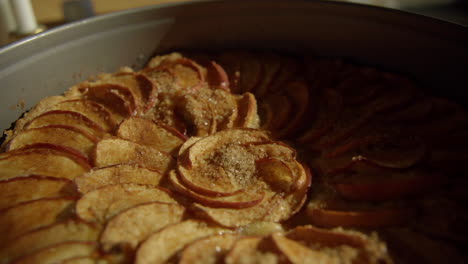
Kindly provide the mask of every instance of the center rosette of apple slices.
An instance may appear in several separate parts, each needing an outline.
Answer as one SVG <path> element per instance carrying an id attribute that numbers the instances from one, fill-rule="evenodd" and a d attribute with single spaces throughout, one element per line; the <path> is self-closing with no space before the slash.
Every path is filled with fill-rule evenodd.
<path id="1" fill-rule="evenodd" d="M 172 171 L 169 177 L 174 189 L 195 201 L 194 208 L 204 216 L 222 225 L 231 227 L 244 225 L 254 221 L 264 220 L 277 222 L 288 218 L 299 210 L 303 203 L 310 183 L 310 175 L 309 170 L 296 160 L 296 151 L 282 142 L 272 140 L 265 131 L 250 129 L 229 129 L 204 137 L 193 137 L 184 143 L 179 152 L 177 171 Z"/>

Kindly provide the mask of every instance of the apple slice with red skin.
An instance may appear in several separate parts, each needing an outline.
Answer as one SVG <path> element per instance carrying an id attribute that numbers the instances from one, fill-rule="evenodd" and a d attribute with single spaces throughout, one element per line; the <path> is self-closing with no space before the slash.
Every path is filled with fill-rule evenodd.
<path id="1" fill-rule="evenodd" d="M 311 86 L 315 87 L 320 90 L 332 88 L 332 89 L 336 88 L 337 84 L 347 76 L 350 70 L 354 71 L 354 66 L 349 65 L 344 63 L 341 59 L 335 59 L 307 58 L 305 61 L 306 77 Z"/>
<path id="2" fill-rule="evenodd" d="M 418 93 L 418 89 L 414 83 L 404 77 L 389 73 L 383 73 L 382 75 L 383 79 L 382 83 L 383 87 L 382 90 L 383 92 L 368 104 L 368 107 L 376 113 L 380 113 L 384 112 L 391 111 L 411 102 L 415 98 Z"/>
<path id="3" fill-rule="evenodd" d="M 138 165 L 124 164 L 120 164 L 107 167 L 97 168 L 75 178 L 75 183 L 78 189 L 82 193 L 86 193 L 102 187 L 108 185 L 127 183 L 147 184 L 154 185 L 160 185 L 161 181 L 166 177 L 164 175 L 156 171 L 149 170 Z"/>
<path id="4" fill-rule="evenodd" d="M 178 160 L 178 171 L 180 174 L 180 179 L 183 185 L 196 192 L 203 195 L 216 197 L 233 195 L 243 189 L 235 185 L 228 176 L 222 167 L 207 164 L 202 158 L 219 148 L 226 145 L 235 140 L 239 144 L 256 141 L 263 141 L 268 139 L 268 135 L 263 131 L 243 128 L 245 129 L 230 129 L 224 130 L 203 138 L 195 142 L 189 140 L 181 148 L 182 152 Z M 216 174 L 210 175 L 203 173 L 197 171 L 199 170 L 207 170 L 214 169 Z M 238 150 L 242 149 L 240 145 Z M 216 176 L 216 179 L 211 178 Z M 252 159 L 252 166 L 254 161 Z M 186 144 L 191 146 L 185 146 Z M 227 153 L 222 155 L 228 155 Z"/>
<path id="5" fill-rule="evenodd" d="M 101 139 L 106 133 L 103 127 L 89 118 L 78 112 L 62 110 L 53 110 L 44 113 L 38 116 L 25 125 L 24 129 L 29 129 L 49 126 L 54 125 L 63 125 L 75 127 L 84 131 Z"/>
<path id="6" fill-rule="evenodd" d="M 468 120 L 466 112 L 458 105 L 441 98 L 433 99 L 433 106 L 432 110 L 426 118 L 421 122 L 406 125 L 405 128 L 411 132 L 422 137 L 431 145 L 435 144 L 436 145 L 438 141 L 442 140 L 446 141 L 447 135 L 451 133 L 455 132 L 461 128 L 466 127 Z M 442 138 L 441 135 L 445 135 Z"/>
<path id="7" fill-rule="evenodd" d="M 343 146 L 338 147 L 325 154 L 317 163 L 318 167 L 326 174 L 335 174 L 351 170 L 364 164 L 385 169 L 394 169 L 398 170 L 410 168 L 423 161 L 427 156 L 428 152 L 428 148 L 422 140 L 406 135 L 403 137 L 399 134 L 394 134 L 387 132 L 389 136 L 384 136 L 372 135 L 350 140 Z"/>
<path id="8" fill-rule="evenodd" d="M 242 209 L 222 208 L 213 208 L 201 205 L 202 204 L 194 204 L 193 207 L 194 213 L 200 217 L 208 220 L 223 226 L 231 228 L 243 226 L 259 221 L 280 222 L 288 219 L 299 211 L 302 207 L 307 197 L 307 192 L 310 185 L 311 174 L 306 171 L 297 182 L 305 182 L 298 190 L 284 197 L 278 194 L 271 192 L 266 192 L 262 202 L 252 207 Z"/>
<path id="9" fill-rule="evenodd" d="M 231 208 L 240 209 L 252 207 L 258 204 L 262 201 L 264 196 L 263 192 L 250 193 L 246 192 L 240 192 L 229 196 L 221 197 L 211 197 L 202 195 L 195 192 L 191 190 L 186 187 L 180 182 L 176 172 L 172 170 L 169 174 L 169 180 L 173 188 L 179 193 L 190 198 L 203 205 L 214 208 Z"/>
<path id="10" fill-rule="evenodd" d="M 244 236 L 235 241 L 231 248 L 226 255 L 224 259 L 224 263 L 229 264 L 256 263 L 282 263 L 283 258 L 275 247 L 270 238 L 270 236 L 266 237 L 258 236 Z"/>
<path id="11" fill-rule="evenodd" d="M 152 202 L 144 204 L 138 205 L 125 210 L 109 220 L 101 235 L 99 240 L 105 251 L 109 251 L 114 247 L 119 245 L 128 247 L 135 249 L 139 243 L 151 234 L 171 224 L 177 223 L 181 221 L 185 212 L 185 208 L 179 204 L 156 202 Z"/>
<path id="12" fill-rule="evenodd" d="M 63 263 L 62 261 L 72 258 L 80 257 L 90 255 L 98 251 L 98 247 L 96 242 L 92 241 L 69 241 L 52 245 L 38 250 L 26 255 L 20 257 L 14 260 L 11 264 L 18 264 L 39 263 L 43 264 L 56 263 Z"/>
<path id="13" fill-rule="evenodd" d="M 231 52 L 227 52 L 219 55 L 216 59 L 219 63 L 225 70 L 229 79 L 230 89 L 232 93 L 240 94 L 241 92 L 240 82 L 241 68 L 241 64 L 239 56 L 236 55 L 236 53 Z"/>
<path id="14" fill-rule="evenodd" d="M 268 90 L 278 73 L 281 69 L 281 61 L 282 57 L 272 54 L 260 54 L 259 58 L 262 68 L 263 75 L 255 91 L 256 98 L 264 98 L 268 91 Z"/>
<path id="15" fill-rule="evenodd" d="M 230 91 L 230 83 L 228 75 L 224 68 L 221 65 L 214 61 L 211 61 L 206 65 L 207 69 L 207 81 L 210 87 L 216 89 L 222 89 L 228 91 Z"/>
<path id="16" fill-rule="evenodd" d="M 99 80 L 93 82 L 93 85 L 100 84 L 114 84 L 123 86 L 129 89 L 135 100 L 136 108 L 139 113 L 144 113 L 150 107 L 154 106 L 155 101 L 156 91 L 155 85 L 144 75 L 139 73 L 122 71 L 114 74 L 107 74 L 101 75 Z"/>
<path id="17" fill-rule="evenodd" d="M 221 263 L 225 255 L 239 237 L 238 235 L 232 234 L 221 234 L 217 235 L 213 235 L 208 237 L 198 239 L 187 246 L 181 251 L 180 255 L 179 264 L 212 264 Z"/>
<path id="18" fill-rule="evenodd" d="M 372 101 L 377 95 L 383 87 L 379 83 L 381 76 L 380 72 L 372 68 L 360 67 L 356 67 L 353 74 L 351 74 L 346 78 L 341 81 L 335 88 L 343 97 L 347 105 L 352 105 L 366 104 Z"/>
<path id="19" fill-rule="evenodd" d="M 316 226 L 329 228 L 334 227 L 352 227 L 373 228 L 389 226 L 395 226 L 404 224 L 414 217 L 415 208 L 409 207 L 405 204 L 393 203 L 378 203 L 380 204 L 347 201 L 338 196 L 330 186 L 324 185 L 317 185 L 307 206 L 306 211 L 310 223 Z"/>
<path id="20" fill-rule="evenodd" d="M 404 106 L 400 109 L 387 113 L 383 118 L 386 122 L 403 124 L 416 123 L 422 122 L 432 111 L 433 107 L 434 107 L 433 100 L 429 98 L 418 98 L 409 104 Z"/>
<path id="21" fill-rule="evenodd" d="M 117 136 L 131 141 L 140 144 L 152 147 L 156 149 L 167 153 L 176 154 L 181 145 L 184 143 L 187 137 L 176 130 L 165 125 L 158 124 L 150 120 L 136 117 L 132 117 L 123 121 L 120 125 L 117 131 Z"/>
<path id="22" fill-rule="evenodd" d="M 318 106 L 315 109 L 316 113 L 315 118 L 312 122 L 310 127 L 296 140 L 301 143 L 310 143 L 315 141 L 327 133 L 332 128 L 335 121 L 338 120 L 340 115 L 343 108 L 343 99 L 341 95 L 334 90 L 330 89 L 325 89 L 320 97 L 317 101 Z"/>
<path id="23" fill-rule="evenodd" d="M 288 238 L 310 248 L 316 248 L 310 245 L 316 245 L 320 247 L 326 247 L 332 249 L 336 249 L 337 256 L 346 257 L 340 254 L 340 248 L 346 247 L 355 249 L 358 253 L 356 257 L 360 260 L 365 261 L 365 263 L 392 263 L 386 247 L 382 245 L 382 242 L 374 236 L 369 236 L 357 231 L 338 229 L 334 229 L 332 230 L 319 228 L 309 225 L 304 226 L 298 226 L 284 235 Z"/>
<path id="24" fill-rule="evenodd" d="M 355 248 L 365 248 L 370 241 L 369 237 L 359 232 L 355 231 L 347 230 L 348 231 L 340 230 L 332 230 L 328 229 L 320 228 L 310 225 L 306 225 L 302 226 L 298 226 L 291 230 L 286 233 L 285 236 L 290 239 L 298 241 L 302 241 L 308 243 L 316 243 L 324 246 L 331 247 L 337 247 L 342 245 L 346 245 Z"/>
<path id="25" fill-rule="evenodd" d="M 118 84 L 107 83 L 99 84 L 94 84 L 85 82 L 71 89 L 68 93 L 70 95 L 82 96 L 85 99 L 89 100 L 94 101 L 105 106 L 112 114 L 114 118 L 118 121 L 120 121 L 127 117 L 134 115 L 137 111 L 137 104 L 135 99 L 129 88 Z"/>
<path id="26" fill-rule="evenodd" d="M 370 201 L 377 202 L 395 199 L 422 194 L 434 189 L 444 184 L 445 180 L 441 177 L 432 173 L 428 173 L 415 170 L 417 171 L 412 171 L 397 173 L 389 172 L 382 172 L 383 175 L 376 175 L 376 179 L 366 180 L 353 179 L 352 181 L 347 180 L 345 175 L 342 180 L 334 178 L 330 184 L 338 193 L 342 197 L 349 200 L 362 201 Z M 398 176 L 393 175 L 398 173 Z"/>
<path id="27" fill-rule="evenodd" d="M 225 231 L 225 229 L 215 226 L 209 226 L 206 222 L 197 220 L 188 220 L 186 221 L 168 226 L 158 232 L 154 233 L 141 243 L 137 250 L 135 258 L 135 264 L 149 264 L 166 263 L 180 250 L 192 242 L 200 238 Z M 156 248 L 159 250 L 154 250 Z"/>
<path id="28" fill-rule="evenodd" d="M 407 208 L 386 209 L 355 211 L 347 211 L 333 210 L 321 208 L 307 208 L 307 214 L 311 223 L 317 226 L 329 228 L 336 227 L 347 227 L 372 228 L 401 225 L 409 221 L 414 215 L 414 211 Z"/>
<path id="29" fill-rule="evenodd" d="M 7 144 L 6 151 L 18 149 L 29 145 L 42 143 L 51 144 L 73 149 L 79 152 L 86 157 L 90 157 L 92 151 L 95 145 L 100 140 L 97 137 L 77 127 L 65 125 L 51 125 L 37 128 L 31 128 L 20 132 L 9 142 Z"/>
<path id="30" fill-rule="evenodd" d="M 281 141 L 271 140 L 257 140 L 259 141 L 241 143 L 240 145 L 249 149 L 253 153 L 260 156 L 264 156 L 263 153 L 266 154 L 267 158 L 269 157 L 282 159 L 289 162 L 297 158 L 297 151 L 293 148 L 285 143 Z"/>
<path id="31" fill-rule="evenodd" d="M 179 87 L 185 90 L 193 92 L 201 88 L 205 83 L 206 69 L 205 69 L 193 60 L 184 57 L 180 54 L 172 53 L 175 55 L 163 56 L 158 56 L 151 60 L 146 71 L 165 71 L 174 76 L 177 83 Z"/>
<path id="32" fill-rule="evenodd" d="M 305 82 L 300 81 L 297 81 L 286 84 L 284 88 L 284 92 L 290 99 L 293 103 L 294 107 L 294 115 L 290 121 L 283 127 L 279 128 L 279 130 L 276 134 L 277 137 L 282 138 L 289 137 L 299 129 L 303 125 L 306 114 L 309 107 L 309 88 Z"/>
<path id="33" fill-rule="evenodd" d="M 278 129 L 283 128 L 289 120 L 293 112 L 293 102 L 287 96 L 281 95 L 272 94 L 267 96 L 260 104 L 260 108 L 264 114 L 260 116 L 262 119 L 262 123 L 261 128 L 272 131 L 278 131 Z"/>
<path id="34" fill-rule="evenodd" d="M 33 174 L 53 177 L 58 178 L 73 179 L 77 176 L 82 174 L 90 170 L 91 166 L 88 160 L 79 153 L 73 150 L 56 145 L 50 144 L 34 144 L 18 149 L 3 153 L 0 156 L 0 180 L 6 180 L 11 178 L 28 176 Z"/>
<path id="35" fill-rule="evenodd" d="M 286 162 L 272 157 L 263 158 L 256 161 L 256 165 L 258 174 L 275 190 L 279 192 L 289 193 L 294 190 L 294 185 L 296 176 Z"/>
<path id="36" fill-rule="evenodd" d="M 50 111 L 56 110 L 63 111 L 70 111 L 77 112 L 85 116 L 101 126 L 107 132 L 112 132 L 114 128 L 117 124 L 117 120 L 115 120 L 109 110 L 104 106 L 96 102 L 90 100 L 78 99 L 72 99 L 63 101 L 53 106 Z"/>
<path id="37" fill-rule="evenodd" d="M 11 242 L 4 247 L 0 249 L 0 258 L 7 263 L 21 256 L 32 253 L 36 250 L 44 248 L 59 243 L 70 241 L 93 241 L 97 240 L 101 229 L 97 226 L 78 219 L 69 219 L 67 220 L 37 229 L 33 230 L 22 235 Z"/>
<path id="38" fill-rule="evenodd" d="M 237 99 L 237 118 L 234 124 L 235 127 L 248 128 L 257 128 L 259 124 L 258 125 L 257 106 L 257 102 L 253 94 L 249 93 L 244 93 L 241 98 Z"/>
<path id="39" fill-rule="evenodd" d="M 0 242 L 0 246 L 4 246 L 9 243 L 15 238 L 32 230 L 55 223 L 57 221 L 63 220 L 72 216 L 73 214 L 73 209 L 76 199 L 77 198 L 46 198 L 22 203 L 15 206 L 0 211 L 0 231 L 2 234 L 2 239 Z"/>
<path id="40" fill-rule="evenodd" d="M 18 205 L 18 204 L 34 200 L 46 198 L 73 197 L 78 196 L 78 193 L 72 181 L 66 179 L 49 177 L 34 175 L 29 175 L 31 176 L 14 178 L 8 180 L 0 181 L 0 210 Z"/>
<path id="41" fill-rule="evenodd" d="M 170 154 L 157 150 L 153 148 L 122 139 L 116 138 L 107 138 L 109 139 L 104 139 L 97 143 L 95 150 L 94 162 L 97 167 L 104 167 L 123 163 L 138 164 L 148 169 L 159 171 L 162 173 L 166 173 L 175 166 L 175 159 Z"/>
<path id="42" fill-rule="evenodd" d="M 152 185 L 147 185 L 128 183 L 123 184 L 107 185 L 87 193 L 82 196 L 78 201 L 76 205 L 76 213 L 83 220 L 102 223 L 126 209 L 139 204 L 156 201 L 170 203 L 177 203 L 177 202 L 173 193 L 166 189 Z"/>
<path id="43" fill-rule="evenodd" d="M 334 254 L 326 253 L 317 249 L 307 247 L 298 242 L 288 238 L 282 234 L 278 233 L 272 233 L 270 237 L 274 245 L 278 250 L 288 261 L 288 263 L 296 264 L 305 263 L 330 263 L 339 262 L 340 258 L 339 254 Z"/>
<path id="44" fill-rule="evenodd" d="M 256 95 L 256 90 L 261 81 L 263 77 L 263 70 L 261 62 L 259 57 L 253 54 L 249 53 L 244 53 L 242 52 L 238 54 L 240 61 L 240 84 L 241 92 L 245 93 L 246 92 L 250 92 Z"/>
<path id="45" fill-rule="evenodd" d="M 300 73 L 302 66 L 300 62 L 295 59 L 290 57 L 282 56 L 280 59 L 280 69 L 276 73 L 267 90 L 271 93 L 281 93 L 284 91 L 286 84 L 295 80 Z"/>

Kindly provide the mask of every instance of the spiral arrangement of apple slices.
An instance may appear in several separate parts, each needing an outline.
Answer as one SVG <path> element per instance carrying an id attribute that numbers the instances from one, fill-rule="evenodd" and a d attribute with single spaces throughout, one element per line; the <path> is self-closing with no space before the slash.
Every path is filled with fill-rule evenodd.
<path id="1" fill-rule="evenodd" d="M 466 240 L 464 222 L 466 215 L 460 202 L 467 200 L 462 185 L 465 181 L 455 174 L 464 172 L 467 115 L 460 106 L 444 99 L 426 96 L 411 81 L 396 75 L 340 61 L 312 58 L 302 59 L 269 53 L 225 52 L 216 54 L 175 53 L 154 57 L 140 72 L 125 67 L 114 73 L 100 75 L 71 87 L 64 95 L 45 98 L 18 120 L 12 130 L 7 131 L 0 156 L 0 263 L 235 263 L 390 263 L 394 261 L 448 260 L 452 263 L 463 262 L 456 245 Z"/>

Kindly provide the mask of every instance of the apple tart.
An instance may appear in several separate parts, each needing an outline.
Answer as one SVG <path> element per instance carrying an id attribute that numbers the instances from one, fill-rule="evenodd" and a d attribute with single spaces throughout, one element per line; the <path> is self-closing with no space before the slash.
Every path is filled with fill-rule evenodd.
<path id="1" fill-rule="evenodd" d="M 448 100 L 428 95 L 412 81 L 399 75 L 339 60 L 310 57 L 304 58 L 260 52 L 224 52 L 220 53 L 172 53 L 152 58 L 139 72 L 125 66 L 115 73 L 105 73 L 73 86 L 62 95 L 45 98 L 18 120 L 12 129 L 7 131 L 0 155 L 0 263 L 317 263 L 439 263 L 443 262 L 462 263 L 467 260 L 460 248 L 467 239 L 464 183 L 462 165 L 467 159 L 465 151 L 468 117 L 462 107 Z"/>

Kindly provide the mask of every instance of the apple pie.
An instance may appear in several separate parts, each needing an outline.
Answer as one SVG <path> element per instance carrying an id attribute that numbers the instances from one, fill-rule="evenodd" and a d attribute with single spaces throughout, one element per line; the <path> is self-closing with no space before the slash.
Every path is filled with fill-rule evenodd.
<path id="1" fill-rule="evenodd" d="M 464 170 L 467 157 L 468 116 L 461 106 L 449 100 L 431 95 L 413 81 L 401 75 L 342 60 L 268 53 L 236 51 L 215 53 L 175 53 L 154 56 L 141 71 L 125 67 L 114 73 L 104 73 L 73 86 L 62 95 L 45 98 L 16 121 L 12 129 L 6 131 L 0 158 L 0 263 L 138 263 L 447 263 L 463 263 L 468 259 L 462 249 L 468 235 Z"/>

